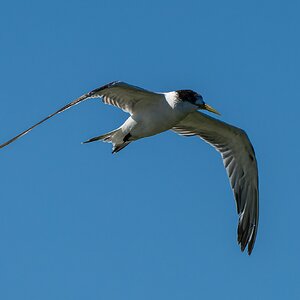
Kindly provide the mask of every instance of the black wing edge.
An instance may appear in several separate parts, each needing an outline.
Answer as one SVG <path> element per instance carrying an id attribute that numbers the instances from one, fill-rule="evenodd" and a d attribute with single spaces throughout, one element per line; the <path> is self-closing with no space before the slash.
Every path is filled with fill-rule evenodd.
<path id="1" fill-rule="evenodd" d="M 121 83 L 121 81 L 115 81 L 111 82 L 98 88 L 93 90 L 89 93 L 90 95 L 90 97 L 97 93 L 98 93 L 103 90 L 110 88 L 119 83 Z"/>
<path id="2" fill-rule="evenodd" d="M 258 200 L 255 206 L 256 214 L 256 218 L 253 223 L 249 223 L 246 227 L 247 228 L 243 228 L 243 224 L 241 220 L 241 212 L 239 215 L 238 227 L 237 232 L 237 241 L 240 246 L 242 252 L 245 252 L 244 251 L 247 246 L 247 252 L 249 256 L 250 256 L 253 250 L 255 244 L 258 228 L 259 217 Z M 259 199 L 259 192 L 257 189 L 256 194 L 257 199 Z M 239 196 L 235 194 L 235 198 Z"/>
<path id="3" fill-rule="evenodd" d="M 49 115 L 45 118 L 32 126 L 19 134 L 6 142 L 0 145 L 0 149 L 4 148 L 5 147 L 15 141 L 29 132 L 36 127 L 54 116 L 78 104 L 83 101 L 87 100 L 88 99 L 100 91 L 111 87 L 117 83 L 121 82 L 119 81 L 114 81 L 110 83 L 109 83 L 83 95 L 71 102 L 66 105 L 55 112 Z"/>

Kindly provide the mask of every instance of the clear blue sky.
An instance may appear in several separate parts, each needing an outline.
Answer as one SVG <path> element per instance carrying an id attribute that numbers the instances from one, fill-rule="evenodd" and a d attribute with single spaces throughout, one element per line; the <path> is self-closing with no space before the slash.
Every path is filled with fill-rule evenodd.
<path id="1" fill-rule="evenodd" d="M 300 299 L 299 182 L 299 136 L 300 82 L 299 1 L 120 1 L 7 1 L 1 5 L 0 18 L 1 53 L 0 58 L 1 105 L 0 116 L 0 141 L 4 141 L 85 92 L 114 80 L 121 80 L 155 91 L 166 91 L 188 88 L 198 91 L 208 102 L 222 113 L 221 119 L 247 130 L 255 148 L 259 165 L 260 183 L 260 221 L 257 242 L 251 257 L 241 253 L 236 241 L 237 217 L 232 193 L 219 154 L 212 148 L 197 138 L 182 138 L 170 132 L 136 142 L 116 155 L 111 155 L 111 145 L 102 143 L 80 145 L 82 141 L 116 128 L 128 117 L 124 112 L 95 100 L 83 103 L 47 122 L 0 153 L 1 177 L 0 228 L 0 298 L 6 300 L 35 299 L 52 300 L 103 299 L 107 300 L 226 299 Z"/>

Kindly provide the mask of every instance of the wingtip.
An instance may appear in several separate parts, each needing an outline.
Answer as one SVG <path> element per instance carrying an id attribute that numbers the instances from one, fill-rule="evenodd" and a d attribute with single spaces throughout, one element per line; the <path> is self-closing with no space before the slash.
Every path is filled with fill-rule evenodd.
<path id="1" fill-rule="evenodd" d="M 254 247 L 256 235 L 256 228 L 253 227 L 248 230 L 242 230 L 242 228 L 240 225 L 238 228 L 238 237 L 237 241 L 239 246 L 240 246 L 242 253 L 247 247 L 247 252 L 249 256 L 251 255 Z M 250 233 L 249 231 L 250 229 Z"/>

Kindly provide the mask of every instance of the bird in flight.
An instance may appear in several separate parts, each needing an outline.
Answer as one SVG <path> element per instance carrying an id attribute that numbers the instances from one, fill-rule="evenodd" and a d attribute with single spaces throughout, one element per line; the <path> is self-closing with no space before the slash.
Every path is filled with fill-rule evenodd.
<path id="1" fill-rule="evenodd" d="M 88 143 L 100 140 L 112 143 L 113 147 L 113 153 L 117 153 L 133 141 L 158 134 L 167 130 L 171 130 L 183 136 L 197 136 L 214 147 L 221 154 L 233 192 L 239 217 L 238 221 L 237 240 L 243 252 L 248 245 L 248 255 L 252 252 L 257 234 L 259 210 L 258 183 L 258 176 L 257 163 L 252 145 L 246 133 L 241 129 L 206 115 L 198 110 L 206 110 L 213 113 L 219 114 L 216 110 L 204 102 L 201 95 L 191 90 L 180 90 L 163 93 L 152 92 L 120 81 L 114 81 L 81 96 L 8 141 L 0 145 L 0 149 L 8 145 L 29 132 L 34 128 L 52 117 L 86 100 L 93 98 L 102 98 L 104 103 L 115 106 L 130 114 L 129 118 L 117 129 L 102 135 L 90 139 L 83 143 Z"/>

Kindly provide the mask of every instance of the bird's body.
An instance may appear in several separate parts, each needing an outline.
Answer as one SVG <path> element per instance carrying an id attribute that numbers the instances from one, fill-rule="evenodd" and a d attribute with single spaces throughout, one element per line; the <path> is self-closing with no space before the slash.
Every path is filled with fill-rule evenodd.
<path id="1" fill-rule="evenodd" d="M 258 176 L 257 165 L 254 150 L 245 132 L 238 128 L 213 118 L 197 110 L 204 109 L 215 113 L 219 113 L 204 102 L 202 96 L 191 90 L 181 90 L 164 93 L 156 93 L 121 82 L 112 82 L 80 97 L 0 146 L 2 148 L 24 135 L 40 124 L 57 114 L 62 112 L 75 105 L 90 98 L 102 98 L 103 102 L 117 107 L 130 114 L 129 118 L 117 129 L 105 134 L 89 139 L 86 143 L 102 140 L 113 144 L 113 153 L 118 152 L 132 142 L 136 140 L 155 135 L 170 129 L 183 136 L 197 136 L 210 144 L 220 152 L 233 190 L 239 216 L 238 231 L 238 242 L 241 246 L 242 252 L 248 244 L 248 253 L 251 254 L 256 238 L 258 222 Z"/>
<path id="2" fill-rule="evenodd" d="M 171 129 L 182 120 L 190 113 L 197 110 L 199 108 L 189 102 L 184 102 L 179 100 L 177 93 L 173 92 L 167 93 L 159 93 L 135 104 L 134 108 L 132 108 L 130 117 L 116 130 L 111 134 L 109 135 L 109 139 L 105 139 L 113 144 L 113 151 L 116 152 L 123 147 L 124 143 L 128 144 L 130 142 L 143 138 L 155 135 Z"/>

